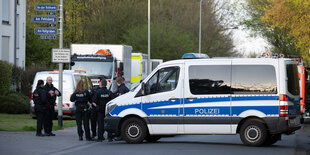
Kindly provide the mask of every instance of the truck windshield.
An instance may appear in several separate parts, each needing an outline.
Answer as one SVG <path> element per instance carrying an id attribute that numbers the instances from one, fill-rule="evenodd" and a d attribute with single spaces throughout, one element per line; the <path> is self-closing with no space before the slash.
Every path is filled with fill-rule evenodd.
<path id="1" fill-rule="evenodd" d="M 75 65 L 73 67 L 72 65 L 72 70 L 85 70 L 87 74 L 99 75 L 103 75 L 107 78 L 111 78 L 112 76 L 113 62 L 99 62 L 81 61 L 75 61 Z"/>

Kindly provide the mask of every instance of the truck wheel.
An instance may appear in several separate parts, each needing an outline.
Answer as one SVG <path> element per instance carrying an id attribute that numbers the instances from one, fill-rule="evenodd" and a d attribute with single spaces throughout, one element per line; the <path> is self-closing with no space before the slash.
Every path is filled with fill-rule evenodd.
<path id="1" fill-rule="evenodd" d="M 251 120 L 252 121 L 246 121 L 241 127 L 240 133 L 240 137 L 242 141 L 245 145 L 256 146 L 261 146 L 266 141 L 267 137 L 267 132 L 266 128 L 264 124 L 260 122 Z"/>
<path id="2" fill-rule="evenodd" d="M 268 135 L 268 139 L 267 137 L 266 140 L 264 144 L 265 146 L 269 146 L 274 144 L 279 140 L 281 139 L 281 134 L 270 134 L 272 135 Z"/>
<path id="3" fill-rule="evenodd" d="M 146 137 L 148 133 L 147 134 L 147 129 L 145 124 L 142 120 L 135 118 L 130 118 L 126 120 L 125 120 L 121 127 L 121 135 L 124 140 L 128 143 L 139 143 L 143 142 L 143 141 Z"/>
<path id="4" fill-rule="evenodd" d="M 158 141 L 161 137 L 159 136 L 154 136 L 148 135 L 145 140 L 148 142 L 150 142 L 150 143 Z"/>

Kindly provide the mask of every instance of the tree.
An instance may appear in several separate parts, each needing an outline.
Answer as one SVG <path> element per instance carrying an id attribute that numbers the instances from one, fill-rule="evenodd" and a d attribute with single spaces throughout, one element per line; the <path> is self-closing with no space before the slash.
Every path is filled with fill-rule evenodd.
<path id="1" fill-rule="evenodd" d="M 27 67 L 32 66 L 36 64 L 39 65 L 48 66 L 52 65 L 51 62 L 51 53 L 52 49 L 54 46 L 53 42 L 52 42 L 48 40 L 43 40 L 38 37 L 40 36 L 35 35 L 33 30 L 34 28 L 30 26 L 27 25 L 26 28 L 26 65 Z"/>
<path id="2" fill-rule="evenodd" d="M 310 57 L 308 54 L 310 47 L 310 26 L 309 28 L 310 22 L 310 1 L 296 0 L 272 0 L 272 7 L 266 10 L 266 14 L 262 17 L 262 21 L 271 29 L 275 27 L 280 27 L 278 28 L 284 31 L 287 31 L 288 36 L 292 38 L 292 43 L 296 45 L 300 49 L 302 58 L 310 64 Z"/>
<path id="3" fill-rule="evenodd" d="M 299 55 L 300 51 L 299 50 L 293 42 L 292 44 L 292 39 L 293 38 L 288 35 L 288 31 L 286 29 L 282 29 L 276 26 L 272 27 L 271 27 L 263 21 L 262 20 L 265 14 L 266 10 L 270 9 L 273 5 L 272 0 L 246 0 L 247 4 L 243 4 L 243 9 L 245 9 L 249 16 L 250 17 L 246 17 L 241 21 L 240 25 L 244 25 L 249 29 L 250 29 L 257 33 L 255 35 L 259 34 L 266 38 L 268 42 L 272 45 L 272 49 L 270 51 L 274 53 L 282 53 L 286 55 Z"/>
<path id="4" fill-rule="evenodd" d="M 152 58 L 159 58 L 164 59 L 164 61 L 176 59 L 180 59 L 184 53 L 192 52 L 194 50 L 195 42 L 192 40 L 193 36 L 189 33 L 176 26 L 170 25 L 152 24 L 151 35 L 152 33 L 151 44 L 151 54 Z M 124 35 L 125 43 L 133 46 L 135 52 L 140 52 L 147 53 L 147 25 L 144 25 L 131 29 L 128 33 Z"/>

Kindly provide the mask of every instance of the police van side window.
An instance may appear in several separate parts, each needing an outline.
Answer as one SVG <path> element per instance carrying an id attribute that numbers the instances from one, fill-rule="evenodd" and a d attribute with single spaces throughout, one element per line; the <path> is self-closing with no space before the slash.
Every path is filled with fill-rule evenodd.
<path id="1" fill-rule="evenodd" d="M 259 94 L 276 94 L 277 92 L 277 85 L 276 78 L 275 69 L 273 66 L 269 65 L 233 65 L 232 68 L 232 94 L 254 94 L 252 93 Z"/>
<path id="2" fill-rule="evenodd" d="M 195 95 L 212 94 L 230 94 L 231 84 L 230 80 L 231 66 L 229 65 L 202 65 L 200 66 L 190 66 L 189 69 L 189 79 L 190 89 L 191 93 Z"/>
<path id="3" fill-rule="evenodd" d="M 156 73 L 153 76 L 147 83 L 146 86 L 146 94 L 154 94 L 160 92 L 172 91 L 173 90 L 177 87 L 179 76 L 179 67 L 167 67 L 169 68 L 164 68 L 160 70 Z"/>
<path id="4" fill-rule="evenodd" d="M 297 65 L 295 64 L 289 64 L 288 66 L 287 64 L 287 68 L 286 66 L 288 80 L 287 81 L 288 91 L 293 95 L 299 95 L 299 81 Z"/>

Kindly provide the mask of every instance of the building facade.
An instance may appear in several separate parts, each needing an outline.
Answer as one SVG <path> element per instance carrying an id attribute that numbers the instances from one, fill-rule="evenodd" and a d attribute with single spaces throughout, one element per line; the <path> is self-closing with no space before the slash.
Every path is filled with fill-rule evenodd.
<path id="1" fill-rule="evenodd" d="M 1 7 L 0 16 L 1 21 L 0 26 L 0 60 L 6 61 L 12 64 L 14 64 L 20 67 L 25 68 L 26 46 L 26 0 L 0 0 L 0 9 Z"/>

